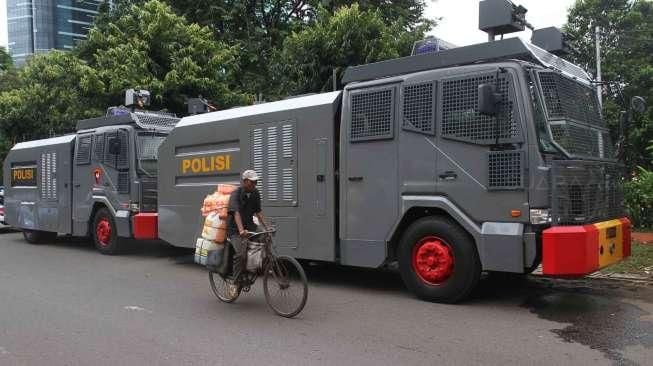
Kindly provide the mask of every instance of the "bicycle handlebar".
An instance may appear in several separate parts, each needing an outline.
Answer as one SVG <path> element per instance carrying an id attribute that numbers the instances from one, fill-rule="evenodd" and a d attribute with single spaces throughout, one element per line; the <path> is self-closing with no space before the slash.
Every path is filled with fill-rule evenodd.
<path id="1" fill-rule="evenodd" d="M 265 234 L 273 234 L 277 232 L 276 228 L 268 228 L 268 229 L 263 231 L 257 232 L 253 232 L 247 231 L 247 234 L 249 234 L 248 239 L 250 239 L 257 236 Z"/>

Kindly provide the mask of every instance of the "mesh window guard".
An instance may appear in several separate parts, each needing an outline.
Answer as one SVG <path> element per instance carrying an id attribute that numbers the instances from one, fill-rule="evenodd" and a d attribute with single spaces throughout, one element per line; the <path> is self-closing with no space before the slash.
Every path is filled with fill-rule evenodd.
<path id="1" fill-rule="evenodd" d="M 496 117 L 483 115 L 478 112 L 478 88 L 481 83 L 495 84 L 496 73 L 485 73 L 471 76 L 457 77 L 443 80 L 441 89 L 442 111 L 441 134 L 445 138 L 480 144 L 494 144 L 498 139 L 499 143 L 522 142 L 521 127 L 516 117 L 514 89 L 512 85 L 510 74 L 505 73 L 499 74 L 499 87 L 498 92 L 502 95 L 499 111 Z"/>
<path id="2" fill-rule="evenodd" d="M 403 123 L 402 127 L 407 130 L 415 131 L 433 135 L 435 134 L 435 121 L 434 108 L 435 82 L 429 82 L 412 85 L 407 85 L 403 87 Z"/>
<path id="3" fill-rule="evenodd" d="M 356 91 L 351 93 L 351 113 L 350 140 L 353 142 L 380 139 L 393 138 L 394 106 L 394 88 L 386 88 L 384 89 L 377 89 L 370 91 Z"/>

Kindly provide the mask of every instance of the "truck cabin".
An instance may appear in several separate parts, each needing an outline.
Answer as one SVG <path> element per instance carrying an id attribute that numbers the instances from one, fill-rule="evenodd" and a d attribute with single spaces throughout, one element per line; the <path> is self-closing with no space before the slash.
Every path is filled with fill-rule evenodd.
<path id="1" fill-rule="evenodd" d="M 84 165 L 95 175 L 105 174 L 111 183 L 106 184 L 115 184 L 116 192 L 120 194 L 129 195 L 129 199 L 117 201 L 128 201 L 130 210 L 142 212 L 155 212 L 157 208 L 157 192 L 156 188 L 158 148 L 168 135 L 179 119 L 170 114 L 157 112 L 114 110 L 113 115 L 83 120 L 77 122 L 77 142 L 75 160 L 78 169 L 82 169 Z"/>

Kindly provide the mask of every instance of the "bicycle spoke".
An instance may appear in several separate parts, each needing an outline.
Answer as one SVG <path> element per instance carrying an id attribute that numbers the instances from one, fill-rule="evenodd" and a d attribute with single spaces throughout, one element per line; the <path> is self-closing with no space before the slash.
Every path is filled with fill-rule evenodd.
<path id="1" fill-rule="evenodd" d="M 307 286 L 305 282 L 305 276 L 301 270 L 298 263 L 286 257 L 287 258 L 274 258 L 264 280 L 266 294 L 266 298 L 271 307 L 280 315 L 285 316 L 294 316 L 302 309 L 305 303 L 306 299 Z"/>

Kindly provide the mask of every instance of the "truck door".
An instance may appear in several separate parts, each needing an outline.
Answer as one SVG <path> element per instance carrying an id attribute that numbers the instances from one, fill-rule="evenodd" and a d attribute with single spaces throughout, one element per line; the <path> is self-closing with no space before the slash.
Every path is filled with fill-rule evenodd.
<path id="1" fill-rule="evenodd" d="M 376 267 L 383 263 L 386 257 L 385 238 L 395 222 L 398 210 L 397 175 L 397 146 L 395 137 L 397 88 L 397 84 L 350 90 L 343 100 L 343 117 L 344 123 L 341 129 L 340 186 L 341 215 L 340 220 L 340 255 L 342 264 L 361 266 Z"/>
<path id="2" fill-rule="evenodd" d="M 72 211 L 73 231 L 74 235 L 86 235 L 87 233 L 89 216 L 92 208 L 92 187 L 93 183 L 91 155 L 94 135 L 91 133 L 78 134 L 74 151 L 72 192 L 73 207 Z"/>

